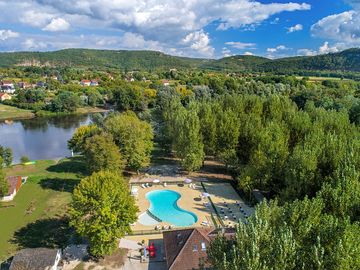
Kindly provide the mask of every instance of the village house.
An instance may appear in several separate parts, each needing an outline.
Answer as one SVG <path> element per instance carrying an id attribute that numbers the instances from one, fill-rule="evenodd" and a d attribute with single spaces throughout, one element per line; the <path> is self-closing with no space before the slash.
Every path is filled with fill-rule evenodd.
<path id="1" fill-rule="evenodd" d="M 170 82 L 167 80 L 162 80 L 163 87 L 164 85 L 165 87 L 170 85 Z"/>
<path id="2" fill-rule="evenodd" d="M 12 81 L 3 80 L 0 84 L 1 88 L 1 92 L 9 94 L 13 94 L 15 91 L 14 83 Z"/>
<path id="3" fill-rule="evenodd" d="M 20 89 L 25 89 L 33 87 L 31 86 L 33 85 L 27 82 L 20 82 L 19 81 L 18 86 Z"/>
<path id="4" fill-rule="evenodd" d="M 84 80 L 81 80 L 80 84 L 83 86 L 98 86 L 99 84 L 98 80 L 88 80 L 82 79 Z"/>
<path id="5" fill-rule="evenodd" d="M 15 176 L 10 176 L 12 177 L 7 177 L 6 179 L 8 183 L 9 188 L 8 192 L 4 197 L 0 198 L 0 201 L 8 202 L 13 200 L 23 183 L 25 183 L 27 179 L 27 177 Z"/>
<path id="6" fill-rule="evenodd" d="M 164 249 L 167 267 L 168 270 L 183 270 L 204 269 L 208 269 L 210 265 L 207 260 L 207 250 L 212 240 L 216 238 L 219 232 L 210 228 L 189 228 L 191 229 L 186 229 L 163 232 Z M 227 238 L 235 238 L 235 229 L 226 228 L 221 233 Z"/>
<path id="7" fill-rule="evenodd" d="M 12 96 L 7 93 L 0 92 L 0 101 L 2 102 L 6 100 L 11 100 L 12 98 Z"/>
<path id="8" fill-rule="evenodd" d="M 9 270 L 57 270 L 59 263 L 61 259 L 61 249 L 35 248 L 29 248 L 27 249 L 23 249 L 18 252 L 14 257 L 11 263 Z"/>

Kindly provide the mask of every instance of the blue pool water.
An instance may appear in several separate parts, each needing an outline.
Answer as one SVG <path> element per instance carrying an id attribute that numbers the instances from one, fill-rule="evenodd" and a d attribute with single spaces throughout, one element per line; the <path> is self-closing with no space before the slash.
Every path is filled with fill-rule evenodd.
<path id="1" fill-rule="evenodd" d="M 197 222 L 197 216 L 193 213 L 182 209 L 177 205 L 177 201 L 180 199 L 181 195 L 177 192 L 170 190 L 156 190 L 150 192 L 146 194 L 146 198 L 150 201 L 150 206 L 149 211 L 154 215 L 162 220 L 162 221 L 170 223 L 176 226 L 188 226 L 192 225 Z"/>

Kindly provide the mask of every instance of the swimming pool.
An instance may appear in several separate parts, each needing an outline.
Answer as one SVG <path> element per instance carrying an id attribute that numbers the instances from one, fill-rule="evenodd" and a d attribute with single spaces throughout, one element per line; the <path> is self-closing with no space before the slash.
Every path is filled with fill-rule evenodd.
<path id="1" fill-rule="evenodd" d="M 184 227 L 185 226 L 190 226 L 197 222 L 198 219 L 196 215 L 193 213 L 180 208 L 177 204 L 177 202 L 181 197 L 180 193 L 170 190 L 157 190 L 146 193 L 146 197 L 150 203 L 150 208 L 148 209 L 150 213 L 162 221 L 167 222 L 176 226 Z"/>

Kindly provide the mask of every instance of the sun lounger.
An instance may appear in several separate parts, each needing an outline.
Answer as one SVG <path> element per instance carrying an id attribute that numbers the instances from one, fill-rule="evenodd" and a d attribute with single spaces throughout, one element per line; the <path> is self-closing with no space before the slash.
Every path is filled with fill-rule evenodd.
<path id="1" fill-rule="evenodd" d="M 143 188 L 145 188 L 147 187 L 143 184 L 141 184 L 142 189 Z"/>
<path id="2" fill-rule="evenodd" d="M 163 185 L 164 185 L 165 188 L 167 185 L 167 183 L 165 181 Z"/>
<path id="3" fill-rule="evenodd" d="M 146 188 L 150 187 L 149 184 L 150 183 L 145 183 L 145 187 L 148 187 Z"/>

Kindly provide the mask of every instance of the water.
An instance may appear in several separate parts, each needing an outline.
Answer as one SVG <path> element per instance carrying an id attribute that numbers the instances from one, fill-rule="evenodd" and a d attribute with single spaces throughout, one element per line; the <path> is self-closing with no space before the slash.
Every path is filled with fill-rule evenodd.
<path id="1" fill-rule="evenodd" d="M 197 216 L 193 213 L 182 209 L 177 205 L 177 201 L 180 199 L 181 195 L 177 192 L 169 190 L 156 190 L 150 192 L 146 194 L 146 198 L 150 201 L 150 209 L 149 207 L 150 212 L 163 221 L 170 223 L 176 226 L 190 226 L 197 222 Z"/>
<path id="2" fill-rule="evenodd" d="M 79 126 L 89 124 L 91 121 L 91 115 L 72 115 L 70 116 L 49 117 L 21 120 L 17 120 L 4 122 L 0 122 L 0 145 L 10 147 L 13 151 L 13 163 L 19 163 L 21 157 L 25 155 L 29 157 L 31 160 L 48 159 L 54 159 L 72 155 L 67 146 L 67 142 L 72 136 L 74 132 Z"/>

